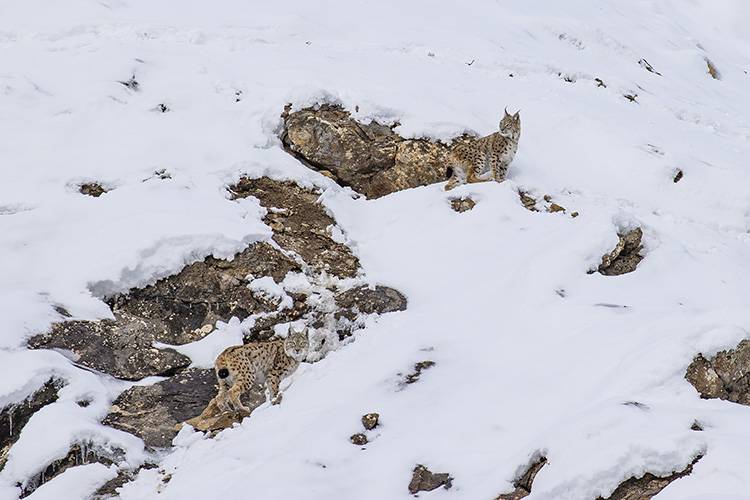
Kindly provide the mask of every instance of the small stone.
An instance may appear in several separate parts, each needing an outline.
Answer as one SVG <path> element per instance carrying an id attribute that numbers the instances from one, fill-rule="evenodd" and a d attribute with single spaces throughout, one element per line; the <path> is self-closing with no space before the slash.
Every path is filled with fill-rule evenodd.
<path id="1" fill-rule="evenodd" d="M 379 413 L 369 413 L 362 416 L 361 420 L 363 425 L 367 430 L 371 430 L 378 426 L 379 422 Z"/>
<path id="2" fill-rule="evenodd" d="M 694 421 L 692 425 L 691 426 L 691 430 L 696 431 L 703 431 L 704 429 L 702 425 L 697 421 Z"/>
<path id="3" fill-rule="evenodd" d="M 553 213 L 561 212 L 565 212 L 565 208 L 553 202 L 554 203 L 551 203 L 548 209 L 548 212 Z"/>
<path id="4" fill-rule="evenodd" d="M 579 216 L 579 212 L 575 211 L 571 213 L 571 217 L 574 218 Z"/>
<path id="5" fill-rule="evenodd" d="M 366 435 L 362 433 L 358 433 L 356 434 L 355 434 L 350 437 L 350 441 L 354 444 L 360 446 L 366 445 L 368 443 L 368 439 Z"/>
<path id="6" fill-rule="evenodd" d="M 79 192 L 82 194 L 94 197 L 98 197 L 110 190 L 106 189 L 100 184 L 95 182 L 90 183 L 84 183 L 79 186 Z"/>
<path id="7" fill-rule="evenodd" d="M 468 198 L 456 198 L 451 200 L 451 206 L 453 210 L 460 213 L 468 211 L 475 207 L 476 203 L 473 199 L 466 197 Z"/>
<path id="8" fill-rule="evenodd" d="M 415 494 L 421 491 L 431 491 L 443 486 L 446 490 L 451 488 L 453 478 L 447 473 L 433 473 L 423 465 L 419 464 L 414 468 L 412 478 L 408 486 L 408 490 L 411 494 Z"/>
<path id="9" fill-rule="evenodd" d="M 675 183 L 679 182 L 682 179 L 684 175 L 682 170 L 680 169 L 678 169 L 673 179 L 673 182 Z"/>

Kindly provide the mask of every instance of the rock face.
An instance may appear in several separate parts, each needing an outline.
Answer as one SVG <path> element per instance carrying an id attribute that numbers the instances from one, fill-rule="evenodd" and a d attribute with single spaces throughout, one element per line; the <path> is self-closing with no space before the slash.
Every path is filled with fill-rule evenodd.
<path id="1" fill-rule="evenodd" d="M 619 234 L 619 240 L 617 245 L 610 253 L 603 256 L 602 261 L 598 268 L 599 273 L 607 276 L 620 275 L 634 271 L 643 258 L 639 253 L 642 248 L 641 242 L 643 234 L 641 228 L 636 228 L 624 234 Z"/>
<path id="2" fill-rule="evenodd" d="M 177 433 L 179 424 L 201 413 L 217 392 L 216 377 L 213 370 L 189 369 L 164 381 L 148 386 L 135 386 L 122 393 L 113 403 L 110 412 L 103 421 L 104 424 L 129 432 L 143 439 L 146 445 L 153 448 L 168 447 Z M 257 394 L 255 399 L 247 404 L 258 406 L 263 400 L 258 401 Z"/>
<path id="3" fill-rule="evenodd" d="M 283 124 L 281 139 L 286 149 L 307 166 L 330 177 L 343 186 L 348 186 L 370 198 L 377 198 L 396 191 L 444 181 L 448 179 L 446 158 L 450 147 L 444 144 L 423 139 L 404 139 L 393 131 L 394 126 L 387 126 L 374 121 L 367 124 L 354 120 L 349 113 L 339 106 L 325 104 L 315 108 L 308 108 L 293 112 L 286 111 L 282 114 Z"/>
<path id="4" fill-rule="evenodd" d="M 55 324 L 50 332 L 33 338 L 29 342 L 29 346 L 33 348 L 63 349 L 73 352 L 77 363 L 95 370 L 107 373 L 121 379 L 138 380 L 147 376 L 157 375 L 168 376 L 190 364 L 190 359 L 171 349 L 156 349 L 152 345 L 157 338 L 156 334 L 160 324 L 140 318 L 118 315 L 116 320 L 90 321 L 71 321 Z"/>
<path id="5" fill-rule="evenodd" d="M 122 379 L 135 380 L 154 375 L 169 376 L 188 366 L 191 360 L 171 349 L 158 349 L 153 347 L 154 341 L 178 345 L 198 340 L 208 334 L 217 320 L 227 321 L 234 316 L 243 319 L 253 313 L 275 311 L 276 303 L 254 294 L 247 287 L 249 275 L 270 276 L 280 281 L 287 272 L 300 270 L 300 265 L 267 243 L 256 243 L 237 255 L 231 261 L 212 258 L 186 266 L 181 272 L 160 280 L 152 285 L 106 299 L 115 314 L 115 320 L 89 321 L 67 321 L 55 324 L 50 332 L 29 339 L 30 348 L 58 348 L 73 352 L 77 363 Z"/>
<path id="6" fill-rule="evenodd" d="M 273 229 L 274 239 L 282 248 L 296 253 L 309 265 L 320 271 L 344 278 L 356 276 L 359 268 L 359 261 L 347 246 L 332 239 L 329 227 L 334 226 L 335 222 L 327 213 L 324 207 L 318 201 L 319 193 L 302 188 L 295 183 L 274 181 L 268 178 L 251 179 L 243 178 L 230 189 L 235 199 L 250 196 L 257 198 L 262 206 L 270 210 L 263 221 Z"/>
<path id="7" fill-rule="evenodd" d="M 21 486 L 21 498 L 28 496 L 45 483 L 72 467 L 97 462 L 106 465 L 110 465 L 120 460 L 124 457 L 124 452 L 118 449 L 108 450 L 98 447 L 93 447 L 90 443 L 82 442 L 73 445 L 64 457 L 54 461 L 46 466 L 43 471 L 25 481 Z"/>
<path id="8" fill-rule="evenodd" d="M 385 286 L 376 286 L 373 288 L 363 285 L 346 291 L 340 294 L 336 298 L 336 303 L 342 310 L 340 315 L 349 319 L 354 319 L 357 313 L 373 314 L 374 313 L 381 314 L 389 312 L 401 311 L 406 310 L 407 304 L 407 300 L 405 296 L 396 290 Z"/>
<path id="9" fill-rule="evenodd" d="M 452 486 L 452 482 L 453 478 L 447 473 L 433 473 L 423 465 L 419 464 L 414 468 L 412 478 L 408 486 L 408 489 L 411 494 L 415 494 L 421 491 L 432 491 L 443 485 L 444 489 L 450 489 Z"/>
<path id="10" fill-rule="evenodd" d="M 532 462 L 514 483 L 514 489 L 512 492 L 499 495 L 495 500 L 519 500 L 530 495 L 534 479 L 537 474 L 547 463 L 547 459 L 542 456 Z"/>
<path id="11" fill-rule="evenodd" d="M 686 379 L 693 385 L 704 399 L 717 398 L 734 402 L 745 405 L 750 405 L 750 341 L 744 340 L 734 349 L 719 352 L 713 358 L 707 359 L 699 354 L 687 368 Z"/>
<path id="12" fill-rule="evenodd" d="M 63 382 L 55 379 L 51 379 L 38 390 L 23 401 L 0 409 L 0 472 L 4 468 L 11 446 L 15 443 L 19 436 L 21 431 L 34 413 L 43 407 L 56 401 L 58 397 L 58 391 L 63 386 Z"/>
<path id="13" fill-rule="evenodd" d="M 620 484 L 610 496 L 605 499 L 600 497 L 596 500 L 650 500 L 672 482 L 691 473 L 694 465 L 701 457 L 699 456 L 682 471 L 678 471 L 664 477 L 659 477 L 652 474 L 648 473 L 639 478 L 631 478 Z"/>

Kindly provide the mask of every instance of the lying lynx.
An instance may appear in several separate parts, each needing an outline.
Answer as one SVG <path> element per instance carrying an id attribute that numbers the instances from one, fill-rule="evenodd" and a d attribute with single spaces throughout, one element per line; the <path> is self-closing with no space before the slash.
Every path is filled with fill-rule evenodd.
<path id="1" fill-rule="evenodd" d="M 507 114 L 507 108 L 499 125 L 499 131 L 492 134 L 467 143 L 459 144 L 452 149 L 449 155 L 449 165 L 452 169 L 452 175 L 444 190 L 450 190 L 461 184 L 487 181 L 492 179 L 498 182 L 504 180 L 507 170 L 515 155 L 520 137 L 521 125 L 519 111 L 512 115 Z"/>
<path id="2" fill-rule="evenodd" d="M 309 350 L 307 328 L 299 332 L 290 331 L 288 338 L 230 347 L 224 350 L 218 357 L 214 364 L 219 386 L 219 394 L 209 403 L 209 407 L 216 405 L 221 411 L 240 410 L 248 412 L 252 411 L 241 402 L 240 397 L 250 389 L 254 383 L 265 384 L 267 396 L 274 405 L 280 403 L 282 396 L 279 392 L 279 385 L 282 379 L 291 374 L 306 357 Z"/>

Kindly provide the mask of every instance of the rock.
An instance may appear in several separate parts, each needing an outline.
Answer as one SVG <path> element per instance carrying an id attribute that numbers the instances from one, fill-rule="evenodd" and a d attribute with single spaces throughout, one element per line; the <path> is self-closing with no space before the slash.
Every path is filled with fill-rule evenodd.
<path id="1" fill-rule="evenodd" d="M 549 206 L 547 210 L 549 213 L 564 212 L 565 212 L 566 209 L 556 203 L 552 202 Z"/>
<path id="2" fill-rule="evenodd" d="M 720 72 L 718 70 L 711 60 L 706 57 L 704 59 L 706 63 L 707 67 L 707 71 L 710 76 L 714 79 L 716 80 L 720 80 L 721 78 Z"/>
<path id="3" fill-rule="evenodd" d="M 24 400 L 0 409 L 0 472 L 4 467 L 10 450 L 12 446 L 17 440 L 20 435 L 21 431 L 34 413 L 43 407 L 56 401 L 58 397 L 58 391 L 65 384 L 61 381 L 56 379 L 51 379 L 39 389 Z"/>
<path id="4" fill-rule="evenodd" d="M 65 471 L 71 467 L 98 462 L 108 466 L 120 461 L 124 459 L 125 453 L 122 449 L 107 449 L 103 447 L 93 445 L 89 442 L 75 443 L 65 456 L 50 463 L 43 470 L 20 485 L 21 489 L 20 499 L 29 495 L 42 485 Z"/>
<path id="5" fill-rule="evenodd" d="M 530 495 L 535 477 L 542 468 L 546 465 L 547 461 L 546 457 L 540 456 L 528 465 L 524 472 L 514 481 L 514 489 L 512 492 L 499 495 L 495 500 L 519 500 Z"/>
<path id="6" fill-rule="evenodd" d="M 601 274 L 609 276 L 620 275 L 635 271 L 637 266 L 643 258 L 639 253 L 642 248 L 642 231 L 639 227 L 624 234 L 618 234 L 619 238 L 618 244 L 610 253 L 603 256 L 602 261 L 598 269 Z"/>
<path id="7" fill-rule="evenodd" d="M 92 181 L 91 183 L 84 183 L 79 186 L 79 192 L 82 194 L 94 197 L 98 197 L 105 193 L 109 191 L 101 185 Z"/>
<path id="8" fill-rule="evenodd" d="M 350 441 L 354 444 L 360 446 L 366 445 L 368 443 L 368 439 L 366 435 L 361 433 L 356 433 L 358 434 L 355 434 L 350 437 Z"/>
<path id="9" fill-rule="evenodd" d="M 222 412 L 216 411 L 210 411 L 208 412 L 204 410 L 202 414 L 186 421 L 185 423 L 190 425 L 199 431 L 208 432 L 214 432 L 233 427 L 235 423 L 238 423 L 251 414 L 242 410 Z M 261 404 L 263 400 L 258 398 L 259 403 L 252 406 L 253 409 Z M 178 428 L 181 426 L 178 423 Z"/>
<path id="10" fill-rule="evenodd" d="M 528 211 L 538 212 L 538 209 L 536 207 L 537 200 L 526 193 L 520 190 L 518 193 L 522 204 Z"/>
<path id="11" fill-rule="evenodd" d="M 257 198 L 262 206 L 270 210 L 264 219 L 274 232 L 274 240 L 284 249 L 296 253 L 309 265 L 320 271 L 325 271 L 339 277 L 355 277 L 359 269 L 359 261 L 346 245 L 334 241 L 331 237 L 329 227 L 335 226 L 335 222 L 318 201 L 319 193 L 303 188 L 292 182 L 279 182 L 265 177 L 257 179 L 244 178 L 229 188 L 235 199 L 250 196 Z M 282 210 L 272 211 L 273 207 Z"/>
<path id="12" fill-rule="evenodd" d="M 363 425 L 366 430 L 371 430 L 377 427 L 379 423 L 379 413 L 369 413 L 362 416 L 361 421 Z"/>
<path id="13" fill-rule="evenodd" d="M 200 413 L 217 393 L 216 378 L 213 370 L 189 369 L 166 380 L 147 386 L 135 386 L 125 391 L 114 401 L 109 413 L 104 420 L 104 424 L 133 434 L 141 438 L 147 446 L 154 448 L 170 447 L 172 440 L 177 433 L 178 425 Z M 260 401 L 255 400 L 249 403 L 251 407 L 261 404 L 264 399 Z"/>
<path id="14" fill-rule="evenodd" d="M 734 349 L 718 352 L 714 357 L 707 359 L 699 354 L 687 368 L 686 379 L 692 384 L 704 399 L 716 398 L 726 400 L 745 405 L 750 405 L 750 341 L 744 340 Z"/>
<path id="15" fill-rule="evenodd" d="M 29 348 L 63 349 L 72 352 L 78 364 L 127 380 L 137 380 L 149 376 L 168 376 L 190 365 L 191 359 L 171 349 L 158 349 L 153 347 L 153 343 L 158 337 L 153 334 L 163 328 L 163 324 L 129 316 L 118 315 L 116 320 L 88 321 L 69 321 L 55 324 L 50 332 L 29 339 Z"/>
<path id="16" fill-rule="evenodd" d="M 387 126 L 374 121 L 366 124 L 354 120 L 348 112 L 339 106 L 326 104 L 289 113 L 288 107 L 282 115 L 283 125 L 281 139 L 286 150 L 312 169 L 323 172 L 343 186 L 348 186 L 370 198 L 376 198 L 401 190 L 448 180 L 446 160 L 449 147 L 444 144 L 423 139 L 404 139 L 393 131 L 394 126 Z"/>
<path id="17" fill-rule="evenodd" d="M 414 371 L 411 373 L 406 375 L 401 383 L 403 385 L 412 384 L 418 381 L 423 371 L 432 367 L 436 364 L 430 360 L 426 360 L 416 363 L 414 366 Z"/>
<path id="18" fill-rule="evenodd" d="M 453 210 L 460 213 L 468 211 L 474 208 L 476 203 L 473 199 L 466 197 L 468 198 L 456 198 L 451 200 L 451 206 Z"/>
<path id="19" fill-rule="evenodd" d="M 125 484 L 135 479 L 138 473 L 142 469 L 152 469 L 158 467 L 157 464 L 147 463 L 134 470 L 128 469 L 120 469 L 116 477 L 108 481 L 97 490 L 91 497 L 95 500 L 101 500 L 115 498 L 119 498 L 117 490 Z"/>
<path id="20" fill-rule="evenodd" d="M 241 320 L 254 313 L 274 311 L 277 307 L 274 302 L 252 293 L 247 287 L 249 274 L 256 277 L 269 276 L 280 283 L 289 271 L 301 271 L 299 264 L 268 243 L 255 243 L 229 260 L 225 260 L 209 257 L 202 261 L 188 265 L 177 274 L 161 279 L 152 285 L 108 298 L 107 302 L 115 313 L 129 314 L 135 317 L 157 320 L 164 325 L 155 339 L 170 344 L 182 344 L 198 340 L 207 334 L 202 328 L 214 325 L 217 320 L 227 321 L 232 317 L 237 317 Z"/>
<path id="21" fill-rule="evenodd" d="M 694 465 L 703 457 L 699 456 L 684 469 L 663 477 L 655 476 L 649 472 L 638 478 L 633 477 L 621 483 L 610 496 L 605 498 L 600 497 L 596 500 L 650 500 L 672 482 L 691 473 Z"/>
<path id="22" fill-rule="evenodd" d="M 433 473 L 423 465 L 419 464 L 414 468 L 412 478 L 408 486 L 408 489 L 411 494 L 415 494 L 421 491 L 431 491 L 443 486 L 446 490 L 451 488 L 453 478 L 447 473 Z"/>
<path id="23" fill-rule="evenodd" d="M 381 314 L 385 313 L 405 310 L 407 306 L 407 300 L 405 296 L 395 289 L 379 285 L 372 288 L 366 285 L 362 285 L 348 290 L 336 296 L 336 304 L 344 310 L 339 314 L 351 320 L 355 318 L 357 313 L 372 314 Z"/>
<path id="24" fill-rule="evenodd" d="M 227 321 L 234 316 L 243 319 L 253 313 L 276 311 L 276 303 L 254 294 L 247 287 L 247 275 L 270 276 L 280 282 L 289 271 L 301 271 L 300 265 L 267 243 L 255 243 L 229 261 L 211 257 L 187 266 L 177 274 L 161 279 L 154 284 L 105 299 L 113 311 L 115 319 L 98 321 L 70 321 L 54 324 L 50 332 L 33 337 L 28 343 L 31 348 L 57 348 L 72 352 L 78 364 L 127 380 L 138 380 L 147 376 L 168 376 L 188 366 L 191 360 L 172 349 L 158 349 L 153 347 L 154 341 L 177 345 L 199 340 L 209 333 L 217 320 Z"/>
<path id="25" fill-rule="evenodd" d="M 678 168 L 673 178 L 673 182 L 676 183 L 683 179 L 684 174 L 682 170 Z"/>

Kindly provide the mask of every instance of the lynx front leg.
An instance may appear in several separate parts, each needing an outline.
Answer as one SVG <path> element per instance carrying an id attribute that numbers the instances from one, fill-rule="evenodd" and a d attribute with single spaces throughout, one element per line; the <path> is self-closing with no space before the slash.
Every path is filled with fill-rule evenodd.
<path id="1" fill-rule="evenodd" d="M 280 403 L 283 395 L 279 392 L 280 380 L 279 376 L 276 374 L 269 374 L 266 380 L 266 387 L 268 391 L 268 396 L 272 404 L 275 405 Z"/>
<path id="2" fill-rule="evenodd" d="M 508 166 L 503 164 L 494 165 L 491 172 L 491 177 L 494 181 L 499 182 L 503 182 L 507 173 Z"/>

